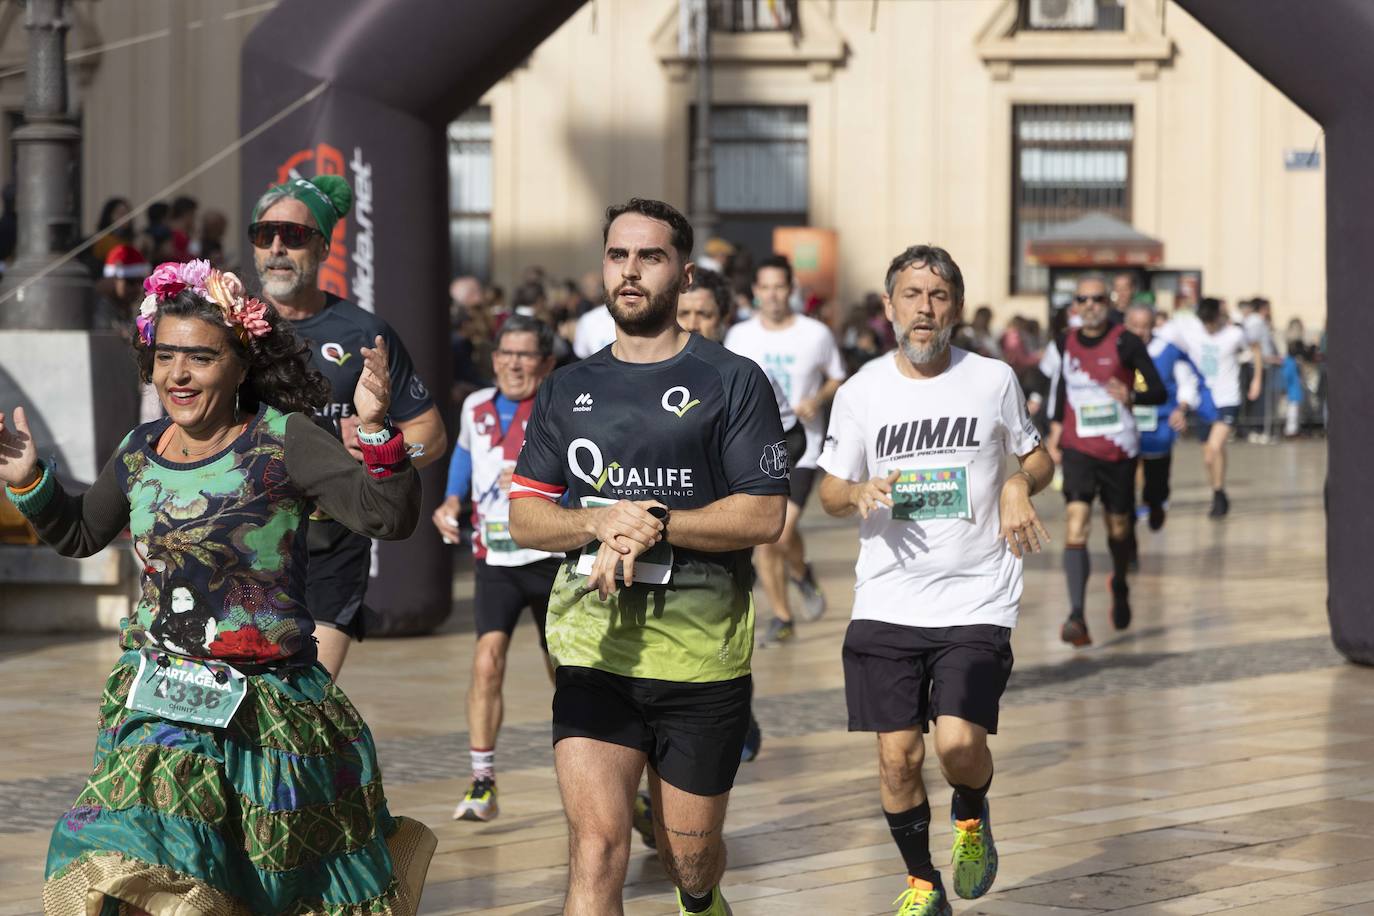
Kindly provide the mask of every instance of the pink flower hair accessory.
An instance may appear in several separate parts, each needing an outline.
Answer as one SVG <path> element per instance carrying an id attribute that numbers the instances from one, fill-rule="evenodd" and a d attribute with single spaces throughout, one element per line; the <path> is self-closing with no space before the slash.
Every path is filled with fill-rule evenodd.
<path id="1" fill-rule="evenodd" d="M 226 326 L 236 329 L 241 342 L 247 344 L 249 337 L 258 338 L 270 333 L 271 326 L 267 319 L 267 305 L 254 298 L 246 297 L 244 284 L 234 273 L 212 270 L 206 280 L 206 298 L 220 307 L 224 314 Z"/>
<path id="2" fill-rule="evenodd" d="M 136 324 L 139 339 L 147 346 L 153 347 L 157 312 L 162 303 L 188 289 L 203 299 L 218 306 L 223 313 L 225 325 L 235 330 L 240 341 L 245 344 L 253 337 L 262 337 L 271 332 L 266 303 L 247 297 L 244 285 L 235 274 L 214 269 L 208 260 L 197 259 L 185 262 L 166 262 L 158 266 L 144 281 L 145 295 Z"/>
<path id="3" fill-rule="evenodd" d="M 202 258 L 185 262 L 165 262 L 159 265 L 144 281 L 145 292 L 155 296 L 158 302 L 165 301 L 188 288 L 204 298 L 206 291 L 206 281 L 212 271 L 210 263 Z"/>

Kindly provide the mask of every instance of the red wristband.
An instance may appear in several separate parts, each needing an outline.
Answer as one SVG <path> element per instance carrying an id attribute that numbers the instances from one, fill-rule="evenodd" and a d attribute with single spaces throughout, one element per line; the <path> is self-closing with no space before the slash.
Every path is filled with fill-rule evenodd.
<path id="1" fill-rule="evenodd" d="M 376 447 L 360 441 L 359 446 L 363 456 L 363 461 L 369 473 L 376 479 L 383 479 L 394 474 L 397 466 L 407 460 L 408 455 L 404 437 L 400 430 L 393 430 L 393 436 L 384 444 Z"/>

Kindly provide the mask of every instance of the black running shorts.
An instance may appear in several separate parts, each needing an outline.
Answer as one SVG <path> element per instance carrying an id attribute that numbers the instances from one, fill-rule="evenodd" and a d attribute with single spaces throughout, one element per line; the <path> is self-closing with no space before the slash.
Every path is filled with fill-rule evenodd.
<path id="1" fill-rule="evenodd" d="M 522 610 L 528 606 L 536 624 L 541 647 L 546 651 L 545 626 L 549 598 L 562 558 L 548 558 L 527 565 L 511 567 L 490 565 L 478 559 L 475 564 L 474 614 L 476 632 L 479 637 L 489 632 L 500 631 L 509 636 L 513 633 Z"/>
<path id="2" fill-rule="evenodd" d="M 793 467 L 789 473 L 789 501 L 801 508 L 805 508 L 814 484 L 817 472 L 817 468 L 799 468 Z"/>
<path id="3" fill-rule="evenodd" d="M 784 435 L 789 457 L 789 501 L 804 509 L 814 484 L 816 468 L 799 468 L 796 463 L 801 460 L 807 448 L 807 434 L 800 420 Z"/>
<path id="4" fill-rule="evenodd" d="M 1108 461 L 1092 457 L 1066 447 L 1062 452 L 1063 492 L 1066 502 L 1083 502 L 1091 504 L 1098 495 L 1106 511 L 1113 514 L 1133 514 L 1135 506 L 1134 496 L 1136 460 L 1132 458 L 1116 461 Z"/>
<path id="5" fill-rule="evenodd" d="M 911 627 L 870 620 L 853 620 L 846 633 L 842 653 L 850 731 L 894 732 L 918 726 L 928 732 L 930 723 L 944 714 L 983 726 L 991 734 L 997 731 L 999 704 L 1013 666 L 1010 628 L 990 625 L 974 625 L 933 628 Z"/>
<path id="6" fill-rule="evenodd" d="M 683 791 L 700 796 L 717 796 L 731 791 L 751 718 L 752 676 L 711 683 L 686 683 L 622 676 L 586 667 L 561 666 L 557 669 L 553 711 L 553 744 L 568 737 L 582 737 L 640 750 L 647 755 L 649 764 L 663 781 Z"/>
<path id="7" fill-rule="evenodd" d="M 317 623 L 333 627 L 360 641 L 364 635 L 363 603 L 367 590 L 371 565 L 371 539 L 354 532 L 333 520 L 311 520 L 307 533 L 308 565 L 306 587 L 307 609 Z"/>

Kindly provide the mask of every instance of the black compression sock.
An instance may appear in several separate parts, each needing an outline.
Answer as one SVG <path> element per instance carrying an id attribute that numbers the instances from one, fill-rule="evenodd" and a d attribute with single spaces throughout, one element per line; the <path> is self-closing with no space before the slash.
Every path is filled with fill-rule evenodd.
<path id="1" fill-rule="evenodd" d="M 1085 545 L 1066 545 L 1063 556 L 1063 563 L 1068 587 L 1072 616 L 1083 618 L 1086 585 L 1090 574 L 1089 556 Z"/>
<path id="2" fill-rule="evenodd" d="M 903 858 L 909 875 L 928 881 L 939 887 L 940 883 L 939 873 L 932 864 L 929 843 L 930 806 L 928 801 L 923 801 L 920 805 L 907 811 L 895 814 L 884 811 L 889 828 Z"/>
<path id="3" fill-rule="evenodd" d="M 693 913 L 697 913 L 704 912 L 709 909 L 714 897 L 714 888 L 708 891 L 704 897 L 694 897 L 686 891 L 679 888 L 681 898 L 683 906 L 686 912 Z"/>
<path id="4" fill-rule="evenodd" d="M 1124 588 L 1131 554 L 1131 540 L 1129 536 L 1119 540 L 1108 538 L 1108 544 L 1113 563 L 1114 588 L 1119 589 Z"/>
<path id="5" fill-rule="evenodd" d="M 982 818 L 984 802 L 993 779 L 990 775 L 987 781 L 981 788 L 976 789 L 964 786 L 954 785 L 952 811 L 954 818 L 958 821 Z"/>

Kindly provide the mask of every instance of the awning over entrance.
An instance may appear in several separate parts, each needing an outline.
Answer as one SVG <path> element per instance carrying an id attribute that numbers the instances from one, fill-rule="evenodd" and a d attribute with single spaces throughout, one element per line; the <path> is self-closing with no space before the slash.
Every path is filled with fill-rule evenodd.
<path id="1" fill-rule="evenodd" d="M 1159 265 L 1163 260 L 1163 243 L 1138 231 L 1128 224 L 1102 212 L 1091 212 L 1077 219 L 1048 228 L 1027 243 L 1027 259 L 1031 264 L 1060 267 L 1114 267 Z"/>

